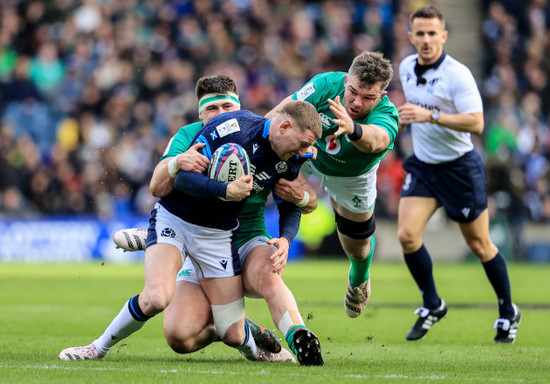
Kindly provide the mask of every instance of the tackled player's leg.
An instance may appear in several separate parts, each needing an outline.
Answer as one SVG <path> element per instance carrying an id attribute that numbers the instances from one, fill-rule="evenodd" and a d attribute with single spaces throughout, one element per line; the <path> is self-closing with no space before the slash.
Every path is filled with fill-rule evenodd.
<path id="1" fill-rule="evenodd" d="M 298 309 L 296 301 L 292 293 L 283 280 L 280 273 L 274 271 L 272 256 L 276 250 L 273 246 L 266 244 L 267 237 L 256 237 L 240 248 L 240 253 L 247 255 L 243 267 L 243 285 L 247 297 L 264 298 L 269 308 L 274 323 L 285 338 L 290 348 L 296 355 L 300 364 L 308 366 L 313 365 L 324 365 L 319 341 L 316 335 L 306 327 Z"/>

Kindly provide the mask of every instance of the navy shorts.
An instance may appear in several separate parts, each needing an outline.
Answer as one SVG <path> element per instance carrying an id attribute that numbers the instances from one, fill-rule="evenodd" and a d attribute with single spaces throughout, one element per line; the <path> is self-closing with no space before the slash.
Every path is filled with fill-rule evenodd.
<path id="1" fill-rule="evenodd" d="M 485 169 L 480 156 L 476 150 L 472 150 L 454 161 L 437 164 L 430 164 L 422 162 L 414 154 L 403 163 L 404 169 L 408 172 L 401 191 L 401 197 L 431 197 L 436 199 L 444 208 L 450 218 L 458 222 L 473 222 L 487 207 L 487 186 Z"/>

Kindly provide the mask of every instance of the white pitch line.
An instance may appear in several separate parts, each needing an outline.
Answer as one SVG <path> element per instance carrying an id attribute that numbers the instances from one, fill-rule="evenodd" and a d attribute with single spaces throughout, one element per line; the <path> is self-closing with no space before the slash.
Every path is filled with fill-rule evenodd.
<path id="1" fill-rule="evenodd" d="M 397 375 L 399 374 L 383 375 L 375 375 L 347 374 L 341 375 L 332 372 L 325 374 L 320 374 L 318 370 L 314 373 L 316 377 L 322 376 L 329 378 L 339 377 L 343 379 L 356 379 L 360 380 L 377 378 L 378 379 L 413 380 L 455 381 L 464 382 L 464 381 L 479 382 L 506 382 L 527 383 L 536 381 L 528 381 L 524 379 L 501 379 L 492 377 L 488 378 L 479 378 L 481 377 L 469 378 L 461 377 L 459 378 L 435 375 L 423 376 Z M 104 367 L 67 366 L 61 365 L 28 365 L 22 366 L 0 364 L 0 369 L 4 368 L 11 369 L 65 370 L 113 371 L 130 372 L 139 372 L 132 368 Z M 190 369 L 151 369 L 150 371 L 159 373 L 174 374 L 182 373 L 189 374 L 231 375 L 242 375 L 243 371 L 204 370 L 197 370 L 189 368 Z M 307 368 L 304 368 L 304 372 L 283 373 L 279 372 L 277 374 L 281 377 L 287 376 L 296 377 L 309 377 L 310 373 L 306 372 Z M 261 376 L 270 375 L 273 373 L 263 369 L 261 370 L 247 373 L 248 376 L 252 375 Z M 77 364 L 85 363 L 84 360 Z"/>

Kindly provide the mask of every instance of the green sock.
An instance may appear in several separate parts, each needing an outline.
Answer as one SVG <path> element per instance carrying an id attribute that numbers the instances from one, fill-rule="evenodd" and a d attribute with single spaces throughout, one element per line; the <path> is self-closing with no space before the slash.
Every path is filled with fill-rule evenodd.
<path id="1" fill-rule="evenodd" d="M 290 328 L 285 337 L 286 340 L 289 347 L 294 354 L 297 354 L 297 352 L 294 346 L 294 333 L 297 329 L 305 327 L 304 325 L 297 325 Z"/>
<path id="2" fill-rule="evenodd" d="M 370 251 L 366 259 L 359 261 L 354 260 L 348 257 L 351 263 L 350 276 L 350 282 L 353 287 L 357 287 L 366 282 L 369 276 L 369 270 L 376 244 L 374 236 L 371 236 L 370 245 Z"/>

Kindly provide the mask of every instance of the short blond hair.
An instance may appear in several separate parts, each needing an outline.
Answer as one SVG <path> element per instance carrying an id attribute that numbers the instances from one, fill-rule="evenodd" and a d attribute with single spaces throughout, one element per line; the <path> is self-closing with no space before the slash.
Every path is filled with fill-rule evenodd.
<path id="1" fill-rule="evenodd" d="M 311 130 L 317 138 L 320 138 L 322 133 L 322 124 L 318 113 L 314 106 L 308 102 L 299 100 L 294 100 L 285 104 L 281 109 L 280 114 L 293 120 L 301 130 Z"/>

